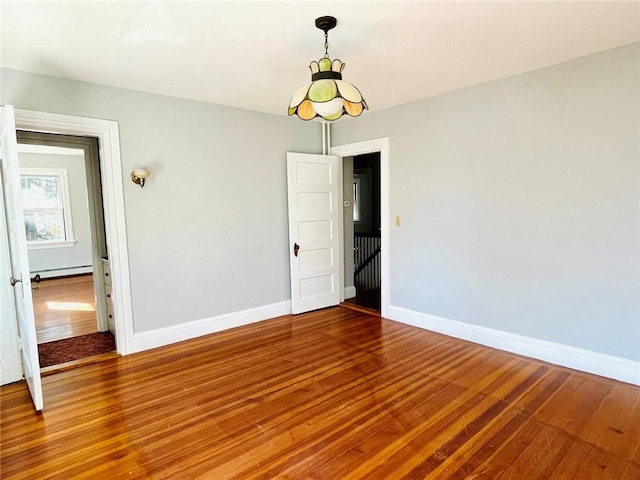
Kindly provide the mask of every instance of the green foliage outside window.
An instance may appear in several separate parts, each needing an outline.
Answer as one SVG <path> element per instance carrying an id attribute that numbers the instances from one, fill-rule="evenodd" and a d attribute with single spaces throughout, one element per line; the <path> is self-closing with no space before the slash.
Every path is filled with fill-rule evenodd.
<path id="1" fill-rule="evenodd" d="M 60 177 L 55 175 L 21 175 L 21 185 L 27 242 L 54 241 L 66 241 L 63 204 L 60 181 Z"/>

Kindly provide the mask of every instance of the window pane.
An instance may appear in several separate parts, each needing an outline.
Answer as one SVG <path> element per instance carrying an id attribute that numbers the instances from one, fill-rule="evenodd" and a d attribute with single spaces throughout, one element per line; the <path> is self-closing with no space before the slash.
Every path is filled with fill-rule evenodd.
<path id="1" fill-rule="evenodd" d="M 360 221 L 360 178 L 354 178 L 353 185 L 353 221 L 356 222 Z"/>
<path id="2" fill-rule="evenodd" d="M 23 201 L 23 206 L 24 210 L 37 209 L 58 208 L 62 207 L 59 182 L 58 176 L 32 176 L 22 175 L 21 182 Z"/>
<path id="3" fill-rule="evenodd" d="M 26 212 L 24 214 L 27 241 L 42 241 L 53 240 L 66 241 L 65 235 L 63 217 L 61 210 L 48 211 Z"/>

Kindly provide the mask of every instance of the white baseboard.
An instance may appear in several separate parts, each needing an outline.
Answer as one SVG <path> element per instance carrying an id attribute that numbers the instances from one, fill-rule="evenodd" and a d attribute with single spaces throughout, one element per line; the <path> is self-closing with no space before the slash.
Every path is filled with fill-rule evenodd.
<path id="1" fill-rule="evenodd" d="M 399 307 L 389 306 L 386 313 L 387 318 L 403 323 L 472 342 L 566 367 L 640 386 L 640 362 L 566 345 L 461 322 L 413 311 Z"/>
<path id="2" fill-rule="evenodd" d="M 84 274 L 93 272 L 93 269 L 90 265 L 85 267 L 75 267 L 63 269 L 44 271 L 37 271 L 31 272 L 32 275 L 39 274 L 41 278 L 51 278 L 67 276 Z"/>
<path id="3" fill-rule="evenodd" d="M 225 330 L 257 322 L 291 313 L 291 301 L 287 301 L 278 303 L 203 319 L 163 328 L 134 334 L 133 349 L 131 353 L 142 351 L 163 346 Z"/>
<path id="4" fill-rule="evenodd" d="M 350 287 L 345 287 L 344 292 L 344 298 L 347 299 L 353 298 L 356 297 L 356 290 L 355 286 L 348 286 Z"/>

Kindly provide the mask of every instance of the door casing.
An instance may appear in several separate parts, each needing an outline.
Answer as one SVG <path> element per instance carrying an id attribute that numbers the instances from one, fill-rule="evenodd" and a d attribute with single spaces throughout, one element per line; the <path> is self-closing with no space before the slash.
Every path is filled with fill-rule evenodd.
<path id="1" fill-rule="evenodd" d="M 390 303 L 390 277 L 389 256 L 390 232 L 389 185 L 389 137 L 384 137 L 365 141 L 331 147 L 330 154 L 342 157 L 355 156 L 368 153 L 380 152 L 380 204 L 381 226 L 381 316 L 386 318 Z M 340 270 L 340 288 L 341 302 L 344 302 L 344 265 L 345 257 L 343 247 L 343 241 L 340 241 L 340 256 L 339 261 L 342 266 Z M 343 236 L 344 215 L 343 208 L 339 208 L 339 217 L 340 238 Z M 342 159 L 339 163 L 339 185 L 343 185 L 342 172 Z M 343 205 L 343 189 L 339 188 L 339 205 Z"/>
<path id="2" fill-rule="evenodd" d="M 116 351 L 123 355 L 133 353 L 134 337 L 129 265 L 124 204 L 122 167 L 121 159 L 118 123 L 115 121 L 40 112 L 21 109 L 15 109 L 15 127 L 19 130 L 98 138 L 101 167 L 101 175 L 105 223 L 106 238 L 113 281 L 114 298 L 118 300 L 114 306 L 116 326 Z"/>

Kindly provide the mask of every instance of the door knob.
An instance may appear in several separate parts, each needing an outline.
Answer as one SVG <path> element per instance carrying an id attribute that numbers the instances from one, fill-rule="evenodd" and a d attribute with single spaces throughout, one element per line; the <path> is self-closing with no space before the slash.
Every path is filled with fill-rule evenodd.
<path id="1" fill-rule="evenodd" d="M 11 286 L 15 286 L 18 282 L 19 283 L 23 281 L 21 279 L 17 279 L 11 276 L 10 281 Z M 32 279 L 31 277 L 31 281 L 36 283 L 40 283 L 41 279 L 41 278 L 40 274 L 36 274 Z"/>
<path id="2" fill-rule="evenodd" d="M 298 252 L 300 247 L 297 243 L 294 243 L 294 247 L 293 249 L 295 258 L 296 257 L 298 256 Z"/>

